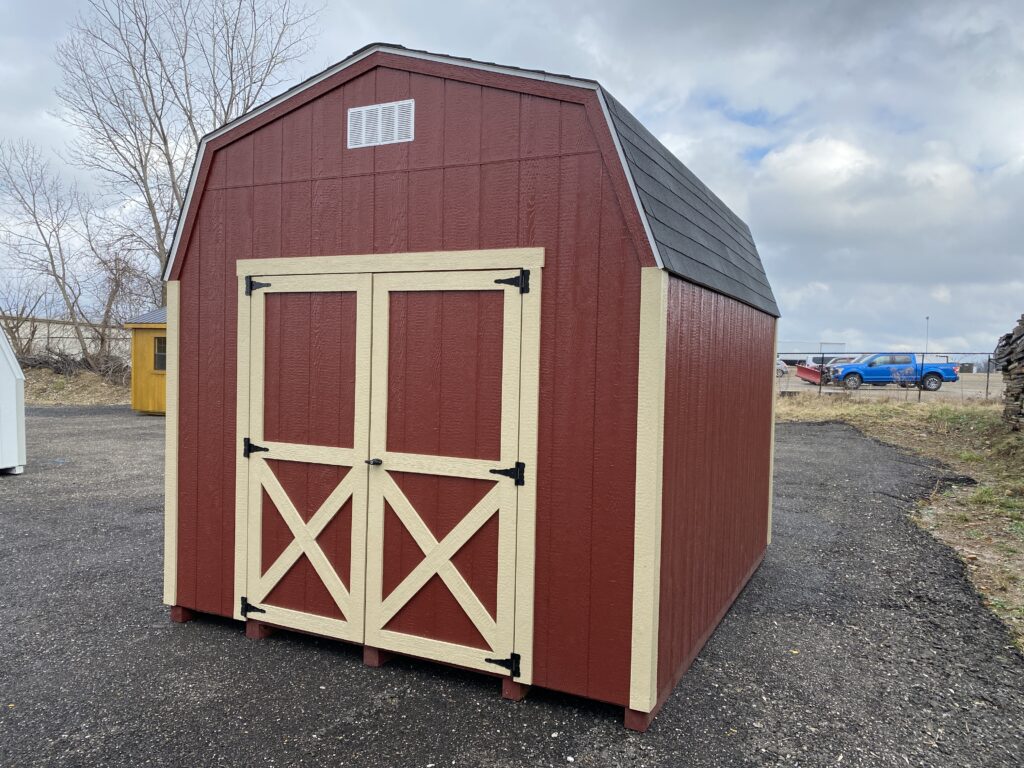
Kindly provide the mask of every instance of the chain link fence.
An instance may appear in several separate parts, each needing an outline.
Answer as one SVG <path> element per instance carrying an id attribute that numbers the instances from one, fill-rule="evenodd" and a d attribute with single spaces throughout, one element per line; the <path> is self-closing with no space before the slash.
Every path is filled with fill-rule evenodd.
<path id="1" fill-rule="evenodd" d="M 896 353 L 832 352 L 819 350 L 779 353 L 777 357 L 777 388 L 781 397 L 802 394 L 859 398 L 950 401 L 985 400 L 997 402 L 1002 398 L 1003 380 L 993 361 L 991 352 L 902 352 Z"/>

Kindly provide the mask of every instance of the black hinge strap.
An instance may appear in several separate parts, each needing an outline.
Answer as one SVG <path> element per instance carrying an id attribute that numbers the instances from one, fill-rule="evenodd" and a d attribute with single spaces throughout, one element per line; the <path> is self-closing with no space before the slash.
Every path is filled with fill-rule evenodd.
<path id="1" fill-rule="evenodd" d="M 243 458 L 249 458 L 251 453 L 264 452 L 268 452 L 270 449 L 266 447 L 260 446 L 254 443 L 247 437 L 243 439 Z"/>
<path id="2" fill-rule="evenodd" d="M 261 288 L 271 287 L 271 283 L 255 281 L 251 276 L 245 276 L 245 296 L 251 296 L 252 292 Z"/>
<path id="3" fill-rule="evenodd" d="M 264 609 L 256 607 L 254 604 L 249 603 L 246 596 L 241 596 L 240 603 L 240 614 L 244 617 L 251 613 L 267 613 Z"/>
<path id="4" fill-rule="evenodd" d="M 512 478 L 517 486 L 523 486 L 525 483 L 525 463 L 521 462 L 516 462 L 515 466 L 507 469 L 492 469 L 488 471 L 492 474 L 500 475 Z"/>
<path id="5" fill-rule="evenodd" d="M 497 665 L 510 671 L 510 676 L 514 678 L 520 676 L 520 664 L 521 658 L 518 653 L 511 653 L 510 657 L 506 659 L 501 659 L 485 658 L 485 662 Z"/>
<path id="6" fill-rule="evenodd" d="M 530 289 L 530 270 L 525 269 L 521 269 L 519 276 L 494 280 L 495 284 L 503 284 L 518 287 L 521 294 L 529 293 Z"/>

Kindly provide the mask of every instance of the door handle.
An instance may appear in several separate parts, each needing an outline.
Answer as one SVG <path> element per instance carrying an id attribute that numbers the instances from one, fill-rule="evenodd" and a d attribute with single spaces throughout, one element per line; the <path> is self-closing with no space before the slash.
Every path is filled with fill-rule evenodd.
<path id="1" fill-rule="evenodd" d="M 377 466 L 382 465 L 383 461 L 379 458 L 372 458 L 365 460 L 365 463 L 372 466 Z"/>

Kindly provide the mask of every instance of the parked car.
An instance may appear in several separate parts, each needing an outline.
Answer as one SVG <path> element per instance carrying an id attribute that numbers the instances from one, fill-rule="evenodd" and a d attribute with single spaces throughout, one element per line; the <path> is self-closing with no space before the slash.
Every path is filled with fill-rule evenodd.
<path id="1" fill-rule="evenodd" d="M 923 361 L 920 355 L 908 353 L 881 353 L 863 356 L 855 361 L 831 367 L 829 373 L 832 382 L 839 384 L 850 390 L 858 389 L 863 383 L 881 387 L 893 382 L 903 386 L 917 386 L 927 391 L 938 391 L 944 382 L 956 382 L 959 377 L 959 365 L 955 363 L 931 363 Z"/>
<path id="2" fill-rule="evenodd" d="M 781 358 L 776 360 L 776 377 L 782 377 L 788 375 L 789 371 L 789 367 Z"/>

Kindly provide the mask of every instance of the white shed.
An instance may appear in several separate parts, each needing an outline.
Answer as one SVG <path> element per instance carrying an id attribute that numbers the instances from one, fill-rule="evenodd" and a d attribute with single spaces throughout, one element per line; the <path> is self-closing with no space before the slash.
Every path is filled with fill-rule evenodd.
<path id="1" fill-rule="evenodd" d="M 26 451 L 24 405 L 24 375 L 21 370 L 7 336 L 0 330 L 0 474 L 19 474 L 23 472 L 26 461 Z"/>

